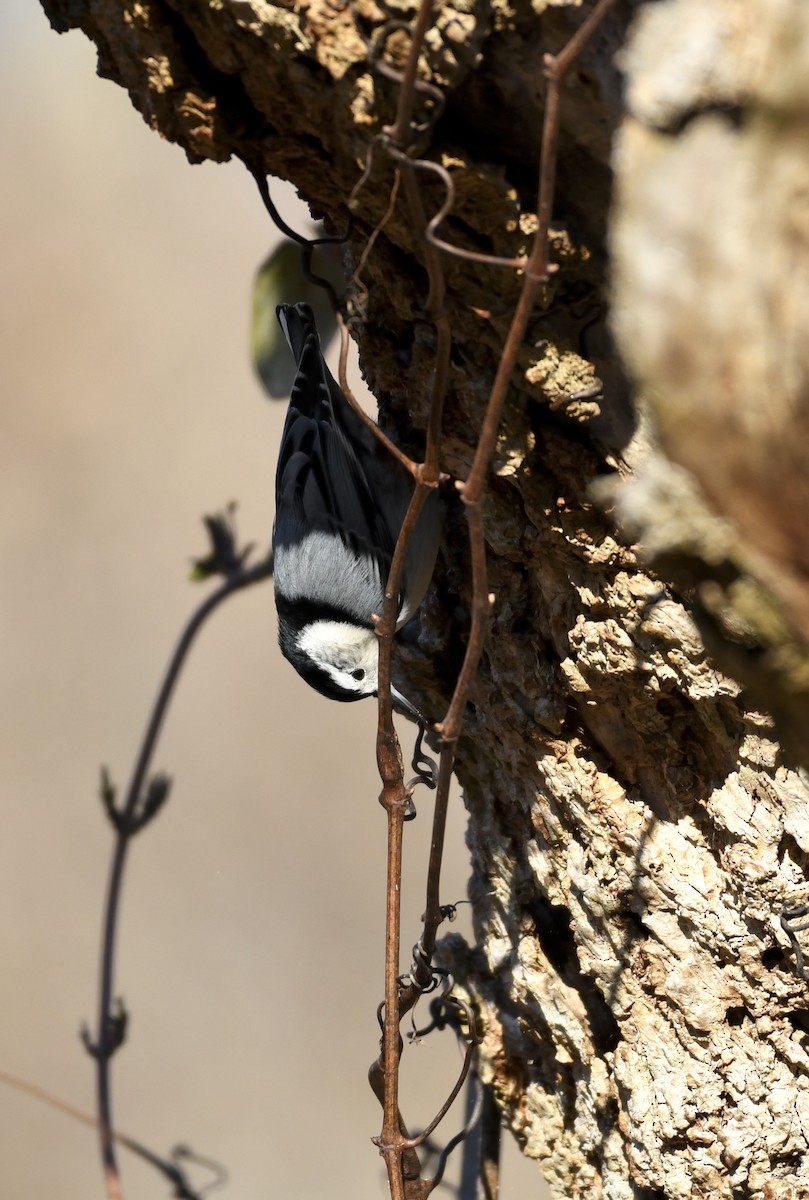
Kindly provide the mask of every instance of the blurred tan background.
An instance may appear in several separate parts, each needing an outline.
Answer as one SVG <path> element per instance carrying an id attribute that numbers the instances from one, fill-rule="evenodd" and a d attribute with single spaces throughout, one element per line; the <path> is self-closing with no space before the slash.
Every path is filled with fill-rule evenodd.
<path id="1" fill-rule="evenodd" d="M 206 549 L 199 517 L 237 499 L 239 536 L 265 547 L 271 534 L 273 465 L 285 407 L 267 402 L 248 365 L 250 281 L 276 237 L 248 175 L 237 165 L 189 167 L 180 151 L 151 134 L 119 88 L 96 78 L 94 49 L 79 33 L 57 37 L 34 0 L 7 0 L 0 8 L 0 215 L 2 380 L 0 654 L 2 681 L 0 900 L 2 931 L 0 1067 L 91 1111 L 93 1069 L 77 1038 L 82 1019 L 95 1023 L 97 954 L 111 839 L 97 796 L 102 762 L 123 789 L 158 680 L 182 624 L 205 590 L 188 582 L 188 560 Z M 375 1007 L 382 994 L 384 819 L 376 799 L 373 704 L 340 706 L 311 693 L 279 656 L 270 584 L 232 599 L 205 629 L 182 682 L 154 763 L 175 778 L 163 815 L 134 844 L 125 889 L 116 983 L 132 1015 L 127 1044 L 113 1062 L 117 1126 L 162 1154 L 180 1140 L 227 1166 L 232 1197 L 294 1196 L 362 1200 L 385 1195 L 381 1163 L 369 1142 L 381 1118 L 364 1076 L 378 1046 Z M 0 1083 L 1 1196 L 85 1200 L 103 1193 L 94 1132 Z M 459 1059 L 449 1034 L 406 1051 L 405 1111 L 413 1125 L 428 1118 L 448 1090 Z M 431 798 L 421 791 L 420 820 L 408 829 L 405 945 L 417 937 Z M 444 898 L 465 896 L 467 865 L 461 800 L 452 815 Z M 511 1150 L 504 1165 L 503 1200 L 542 1194 L 538 1171 Z M 127 1200 L 168 1196 L 169 1186 L 122 1151 Z"/>

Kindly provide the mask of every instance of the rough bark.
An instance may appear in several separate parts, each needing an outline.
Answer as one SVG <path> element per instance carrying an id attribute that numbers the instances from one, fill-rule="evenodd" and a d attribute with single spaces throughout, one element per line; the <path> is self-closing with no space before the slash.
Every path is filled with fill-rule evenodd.
<path id="1" fill-rule="evenodd" d="M 809 852 L 807 789 L 778 746 L 770 719 L 709 661 L 703 644 L 777 716 L 794 758 L 800 756 L 805 702 L 805 474 L 799 422 L 805 419 L 805 344 L 797 338 L 804 312 L 806 89 L 807 19 L 799 0 L 672 0 L 649 7 L 627 55 L 632 116 L 620 139 L 616 254 L 617 325 L 625 356 L 654 400 L 667 449 L 698 476 L 715 516 L 693 480 L 652 452 L 640 480 L 626 490 L 612 454 L 636 460 L 635 415 L 606 327 L 606 230 L 612 183 L 609 142 L 621 116 L 621 83 L 612 55 L 625 40 L 632 5 L 618 6 L 586 51 L 565 92 L 553 254 L 560 266 L 537 309 L 510 394 L 486 509 L 491 584 L 498 599 L 457 762 L 470 817 L 477 950 L 448 938 L 443 955 L 480 1009 L 485 1033 L 482 1068 L 526 1153 L 539 1158 L 559 1197 L 783 1197 L 809 1195 L 809 1102 L 806 1095 L 808 1007 L 778 916 L 801 881 Z M 388 16 L 370 0 L 342 9 L 319 0 L 297 6 L 192 0 L 42 0 L 57 27 L 81 26 L 98 45 L 100 71 L 125 87 L 148 122 L 195 160 L 239 155 L 294 183 L 318 215 L 340 229 L 371 138 L 392 118 L 396 87 L 368 68 L 366 40 Z M 559 49 L 583 16 L 576 4 L 501 0 L 485 7 L 459 1 L 438 8 L 423 71 L 448 97 L 426 152 L 452 172 L 459 198 L 441 234 L 457 244 L 508 256 L 523 252 L 533 224 L 542 97 L 541 54 Z M 423 426 L 434 333 L 418 314 L 425 284 L 404 205 L 399 205 L 362 273 L 371 293 L 362 344 L 365 371 L 388 425 L 404 438 Z M 442 455 L 445 470 L 464 476 L 518 286 L 514 273 L 445 259 L 455 349 Z M 437 714 L 453 678 L 469 585 L 462 514 L 454 514 L 420 649 L 402 666 L 421 682 L 423 703 Z M 379 154 L 348 247 L 353 263 L 388 203 L 392 171 Z M 643 568 L 603 504 L 616 496 L 625 526 L 640 530 L 658 576 Z M 730 197 L 747 205 L 724 240 Z M 391 61 L 400 61 L 407 39 L 398 33 L 387 42 Z M 444 197 L 426 182 L 428 212 Z M 694 254 L 671 246 L 681 233 Z"/>
<path id="2" fill-rule="evenodd" d="M 715 520 L 690 497 L 683 515 L 684 477 L 650 468 L 632 510 L 651 509 L 652 522 L 640 515 L 637 528 L 662 524 L 657 505 L 674 492 L 668 512 L 680 510 L 680 530 L 667 529 L 662 546 L 668 569 L 694 585 L 703 630 L 719 660 L 778 718 L 781 733 L 794 756 L 806 762 L 805 733 L 809 711 L 809 537 L 805 518 L 809 496 L 806 437 L 809 426 L 809 352 L 805 335 L 809 298 L 809 168 L 805 151 L 809 126 L 809 11 L 799 0 L 715 0 L 709 5 L 683 0 L 646 11 L 627 54 L 629 115 L 617 143 L 619 189 L 614 226 L 616 322 L 624 355 L 645 388 L 666 453 L 694 474 L 711 511 L 732 521 Z M 643 538 L 660 544 L 659 533 Z"/>

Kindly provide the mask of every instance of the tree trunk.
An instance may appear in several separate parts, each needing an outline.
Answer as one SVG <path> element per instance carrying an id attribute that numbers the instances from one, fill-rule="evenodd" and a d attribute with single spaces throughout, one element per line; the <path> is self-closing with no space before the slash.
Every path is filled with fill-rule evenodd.
<path id="1" fill-rule="evenodd" d="M 559 265 L 536 308 L 509 394 L 485 512 L 491 588 L 497 599 L 458 754 L 457 769 L 469 811 L 477 950 L 450 936 L 442 956 L 478 1007 L 485 1033 L 481 1069 L 526 1154 L 539 1159 L 559 1198 L 809 1197 L 806 990 L 779 919 L 808 865 L 807 789 L 794 766 L 806 759 L 809 534 L 806 523 L 807 313 L 809 17 L 803 0 L 671 0 L 641 8 L 633 34 L 628 0 L 613 8 L 574 67 L 564 90 L 551 255 Z M 393 118 L 399 87 L 369 65 L 368 46 L 387 18 L 373 0 L 276 6 L 257 0 L 218 4 L 186 0 L 42 0 L 56 28 L 81 27 L 99 46 L 99 72 L 124 86 L 147 122 L 195 160 L 239 157 L 291 182 L 332 230 L 342 230 L 371 142 Z M 478 8 L 462 0 L 436 8 L 421 72 L 447 99 L 420 152 L 451 172 L 457 201 L 438 234 L 455 245 L 511 258 L 523 254 L 533 229 L 543 105 L 542 54 L 558 52 L 583 19 L 578 4 L 520 0 Z M 405 442 L 424 427 L 435 334 L 422 315 L 426 279 L 406 206 L 401 199 L 360 269 L 369 293 L 361 340 L 364 368 L 386 424 Z M 454 350 L 441 456 L 443 470 L 464 479 L 520 283 L 515 271 L 444 256 Z M 405 656 L 429 712 L 439 714 L 453 685 L 470 586 L 463 513 L 453 513 L 419 654 Z M 615 52 L 627 42 L 629 116 L 619 136 L 613 242 L 615 325 L 625 359 L 647 393 L 669 462 L 639 423 L 609 335 L 606 283 L 611 140 L 623 113 Z M 388 206 L 394 169 L 378 143 L 347 246 L 352 271 Z M 400 68 L 409 38 L 397 30 L 384 40 L 385 60 Z M 428 217 L 444 202 L 443 189 L 429 176 L 421 182 Z M 646 568 L 628 545 L 627 530 L 644 544 Z"/>

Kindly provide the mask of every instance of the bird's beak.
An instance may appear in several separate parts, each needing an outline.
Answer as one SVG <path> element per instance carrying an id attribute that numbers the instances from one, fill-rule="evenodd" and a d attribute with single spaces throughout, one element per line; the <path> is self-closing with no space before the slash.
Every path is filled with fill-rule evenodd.
<path id="1" fill-rule="evenodd" d="M 416 707 L 409 701 L 395 688 L 391 685 L 391 695 L 392 699 L 400 708 L 404 712 L 423 725 L 427 725 L 425 719 Z"/>

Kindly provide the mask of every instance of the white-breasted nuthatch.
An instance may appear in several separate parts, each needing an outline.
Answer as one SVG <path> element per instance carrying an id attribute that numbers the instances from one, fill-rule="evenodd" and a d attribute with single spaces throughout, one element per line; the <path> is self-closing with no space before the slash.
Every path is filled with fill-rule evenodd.
<path id="1" fill-rule="evenodd" d="M 275 593 L 281 650 L 305 681 L 327 697 L 348 702 L 377 694 L 378 683 L 378 642 L 372 615 L 381 616 L 394 548 L 414 489 L 413 479 L 353 410 L 325 364 L 311 308 L 304 303 L 278 306 L 277 317 L 298 366 L 281 441 L 276 480 L 276 514 L 273 535 Z M 413 617 L 431 580 L 441 532 L 443 507 L 436 493 L 431 494 L 408 544 L 396 626 L 398 631 Z M 392 695 L 408 713 L 420 719 L 420 713 L 393 688 Z"/>

